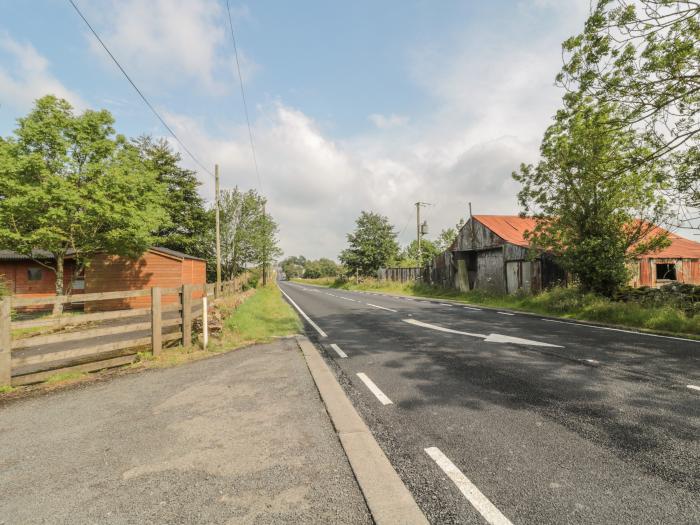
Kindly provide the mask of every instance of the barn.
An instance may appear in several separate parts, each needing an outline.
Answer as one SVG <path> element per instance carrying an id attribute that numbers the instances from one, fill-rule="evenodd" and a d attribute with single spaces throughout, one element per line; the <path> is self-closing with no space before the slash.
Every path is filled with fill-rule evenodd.
<path id="1" fill-rule="evenodd" d="M 74 261 L 70 256 L 66 258 L 64 274 L 64 290 L 68 293 L 93 293 L 147 289 L 152 287 L 173 288 L 187 284 L 202 285 L 206 284 L 206 261 L 174 250 L 160 247 L 152 247 L 137 259 L 105 254 L 96 254 L 81 274 L 77 269 Z M 17 297 L 46 297 L 55 295 L 55 273 L 40 262 L 52 263 L 51 253 L 36 251 L 31 258 L 9 251 L 0 251 L 0 279 L 4 280 L 10 292 Z M 149 296 L 113 301 L 99 301 L 86 305 L 91 311 L 100 310 L 147 307 L 151 304 Z M 177 295 L 168 295 L 163 297 L 164 304 L 177 302 Z M 195 291 L 193 298 L 202 298 L 202 291 Z"/>
<path id="2" fill-rule="evenodd" d="M 497 293 L 534 292 L 567 282 L 567 275 L 557 263 L 556 258 L 548 253 L 542 253 L 533 258 L 530 254 L 528 242 L 525 238 L 525 233 L 534 229 L 535 219 L 527 217 L 500 215 L 473 215 L 460 230 L 451 247 L 432 261 L 429 270 L 430 282 L 465 291 L 479 289 Z M 633 286 L 659 286 L 673 282 L 700 284 L 700 244 L 668 232 L 671 243 L 669 247 L 652 254 L 648 254 L 630 263 L 631 279 L 629 284 Z M 665 231 L 657 226 L 657 233 Z"/>

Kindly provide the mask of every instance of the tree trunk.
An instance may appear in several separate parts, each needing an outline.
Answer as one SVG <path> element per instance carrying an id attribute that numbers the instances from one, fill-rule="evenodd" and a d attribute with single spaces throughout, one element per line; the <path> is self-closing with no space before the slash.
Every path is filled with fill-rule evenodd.
<path id="1" fill-rule="evenodd" d="M 55 254 L 56 266 L 56 277 L 55 290 L 57 298 L 64 295 L 63 279 L 64 281 L 64 254 Z M 53 310 L 53 315 L 61 315 L 63 311 L 63 305 L 57 302 L 55 302 Z"/>

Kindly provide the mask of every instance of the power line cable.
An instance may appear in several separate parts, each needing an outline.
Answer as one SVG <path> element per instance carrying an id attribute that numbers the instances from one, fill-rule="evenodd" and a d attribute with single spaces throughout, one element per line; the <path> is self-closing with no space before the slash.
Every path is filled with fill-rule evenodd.
<path id="1" fill-rule="evenodd" d="M 230 30 L 232 40 L 240 86 L 241 93 L 247 125 L 251 148 L 254 165 L 259 186 L 261 192 L 263 191 L 261 179 L 259 171 L 256 152 L 252 132 L 243 81 L 241 73 L 240 65 L 235 36 L 233 26 L 229 0 L 226 0 L 226 4 Z"/>
<path id="2" fill-rule="evenodd" d="M 198 159 L 170 127 L 165 121 L 143 93 L 137 86 L 106 45 L 75 3 L 74 0 L 68 0 L 68 1 L 85 23 L 95 37 L 119 69 L 135 90 L 144 102 L 167 130 L 183 149 L 202 170 L 212 177 L 214 176 Z"/>

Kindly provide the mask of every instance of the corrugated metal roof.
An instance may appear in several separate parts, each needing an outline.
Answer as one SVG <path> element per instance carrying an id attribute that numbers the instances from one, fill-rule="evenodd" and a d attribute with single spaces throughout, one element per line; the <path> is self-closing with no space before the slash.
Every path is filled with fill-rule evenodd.
<path id="1" fill-rule="evenodd" d="M 151 250 L 165 254 L 183 259 L 188 259 L 204 261 L 206 260 L 204 259 L 188 255 L 182 252 L 163 247 L 152 247 Z"/>
<path id="2" fill-rule="evenodd" d="M 529 243 L 524 236 L 525 232 L 533 230 L 536 224 L 536 219 L 528 217 L 501 215 L 474 215 L 473 218 L 481 223 L 507 242 L 519 246 L 528 247 Z M 700 243 L 685 238 L 657 226 L 649 234 L 656 234 L 667 232 L 671 243 L 668 247 L 653 253 L 645 254 L 642 258 L 700 258 Z"/>
<path id="3" fill-rule="evenodd" d="M 26 256 L 10 250 L 0 250 L 0 260 L 7 261 L 20 261 L 36 259 L 45 259 L 49 260 L 53 259 L 53 255 L 49 252 L 44 250 L 33 250 L 33 257 Z"/>

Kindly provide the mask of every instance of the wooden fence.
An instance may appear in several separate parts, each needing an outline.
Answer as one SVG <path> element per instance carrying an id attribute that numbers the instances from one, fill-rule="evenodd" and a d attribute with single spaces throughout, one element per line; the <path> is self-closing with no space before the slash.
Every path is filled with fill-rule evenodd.
<path id="1" fill-rule="evenodd" d="M 186 347 L 192 345 L 192 327 L 194 318 L 203 317 L 203 342 L 208 340 L 206 317 L 208 297 L 215 295 L 215 284 L 203 285 L 185 285 L 175 288 L 154 288 L 139 290 L 34 298 L 6 297 L 0 301 L 0 386 L 10 385 L 14 386 L 40 382 L 59 372 L 77 371 L 88 372 L 131 363 L 136 359 L 138 351 L 151 351 L 155 356 L 161 352 L 164 344 L 176 341 Z M 150 307 L 144 308 L 123 309 L 73 315 L 50 316 L 26 320 L 12 320 L 13 309 L 39 305 L 95 303 L 127 299 L 137 297 L 150 297 Z M 69 328 L 71 330 L 20 338 L 12 338 L 13 330 L 40 328 L 49 330 Z M 240 290 L 240 282 L 222 283 L 221 296 Z"/>
<path id="2" fill-rule="evenodd" d="M 422 280 L 424 269 L 419 267 L 414 267 L 410 268 L 383 268 L 378 270 L 378 280 L 383 280 L 401 282 L 413 282 Z"/>

